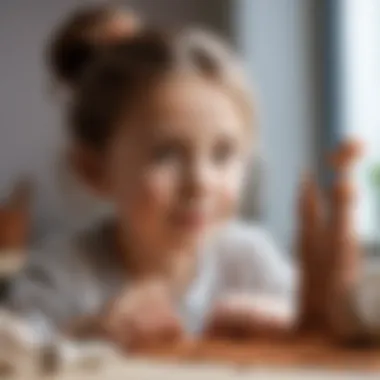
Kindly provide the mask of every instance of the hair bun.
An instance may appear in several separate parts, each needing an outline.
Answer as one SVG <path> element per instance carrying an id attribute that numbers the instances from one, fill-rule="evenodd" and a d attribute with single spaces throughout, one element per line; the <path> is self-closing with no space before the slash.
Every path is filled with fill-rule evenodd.
<path id="1" fill-rule="evenodd" d="M 122 39 L 123 40 L 130 38 L 132 38 L 137 34 L 141 27 L 141 21 L 134 13 L 117 11 L 114 10 L 113 12 L 109 11 L 108 16 L 108 21 L 98 27 L 95 26 L 88 31 L 88 38 L 93 41 L 99 44 L 112 44 Z"/>
<path id="2" fill-rule="evenodd" d="M 134 36 L 140 28 L 140 20 L 134 13 L 120 9 L 101 6 L 96 7 L 85 8 L 70 14 L 68 18 L 59 26 L 48 46 L 47 58 L 49 68 L 54 78 L 65 85 L 75 89 L 79 84 L 84 72 L 95 62 L 105 49 L 123 39 Z"/>

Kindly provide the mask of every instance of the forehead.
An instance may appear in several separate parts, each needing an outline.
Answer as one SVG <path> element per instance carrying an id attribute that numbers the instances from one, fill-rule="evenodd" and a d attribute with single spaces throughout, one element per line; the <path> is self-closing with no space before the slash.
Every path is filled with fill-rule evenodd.
<path id="1" fill-rule="evenodd" d="M 205 133 L 209 130 L 230 132 L 229 133 L 241 134 L 244 129 L 244 121 L 234 101 L 224 89 L 218 84 L 197 77 L 177 75 L 169 78 L 162 82 L 153 89 L 144 107 L 146 121 L 150 124 L 155 123 L 157 131 L 163 128 L 173 128 L 186 130 L 190 132 L 195 130 L 197 126 L 201 127 Z"/>

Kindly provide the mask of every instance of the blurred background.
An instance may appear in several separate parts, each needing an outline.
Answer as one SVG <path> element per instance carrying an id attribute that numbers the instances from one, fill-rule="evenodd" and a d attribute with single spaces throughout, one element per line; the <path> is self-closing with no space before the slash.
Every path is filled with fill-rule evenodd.
<path id="1" fill-rule="evenodd" d="M 296 225 L 295 200 L 301 173 L 306 169 L 315 170 L 322 182 L 328 178 L 322 156 L 344 135 L 356 135 L 364 141 L 367 150 L 354 175 L 360 190 L 356 214 L 357 227 L 364 242 L 372 245 L 379 235 L 380 199 L 380 169 L 376 172 L 375 167 L 380 164 L 380 102 L 378 94 L 380 87 L 380 0 L 131 0 L 122 2 L 143 15 L 148 21 L 173 25 L 185 24 L 203 26 L 220 33 L 234 45 L 243 58 L 260 103 L 260 119 L 262 163 L 252 168 L 252 178 L 244 202 L 244 216 L 253 219 L 261 219 L 283 246 L 290 247 Z M 53 27 L 70 11 L 87 2 L 82 0 L 1 0 L 0 8 L 0 189 L 5 190 L 17 176 L 28 171 L 41 176 L 47 163 L 53 159 L 60 136 L 61 115 L 51 96 L 51 85 L 44 63 L 44 47 Z M 45 203 L 36 206 L 44 212 Z"/>

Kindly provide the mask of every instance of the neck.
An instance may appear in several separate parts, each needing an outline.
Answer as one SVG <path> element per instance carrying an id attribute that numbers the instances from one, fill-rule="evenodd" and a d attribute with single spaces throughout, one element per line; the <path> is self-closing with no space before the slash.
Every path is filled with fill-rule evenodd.
<path id="1" fill-rule="evenodd" d="M 159 277 L 168 283 L 175 293 L 183 291 L 194 276 L 197 260 L 196 249 L 193 247 L 181 247 L 173 248 L 157 244 L 150 244 L 142 239 L 133 238 L 118 228 L 116 236 L 117 251 L 118 251 L 126 273 L 134 279 L 155 278 Z"/>

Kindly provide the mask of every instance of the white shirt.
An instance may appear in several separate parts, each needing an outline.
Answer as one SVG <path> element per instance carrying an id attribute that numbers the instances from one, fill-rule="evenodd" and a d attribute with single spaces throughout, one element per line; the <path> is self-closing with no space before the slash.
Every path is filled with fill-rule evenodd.
<path id="1" fill-rule="evenodd" d="M 31 321 L 43 331 L 50 331 L 66 324 L 76 318 L 84 315 L 95 314 L 125 287 L 125 275 L 119 265 L 111 258 L 112 244 L 106 228 L 97 228 L 86 234 L 80 234 L 68 239 L 54 240 L 40 255 L 35 255 L 26 271 L 16 279 L 11 297 L 11 306 L 20 314 Z M 284 255 L 279 252 L 267 234 L 260 228 L 235 222 L 225 227 L 211 243 L 199 250 L 199 262 L 197 273 L 185 296 L 178 306 L 185 326 L 191 332 L 201 331 L 207 313 L 214 303 L 224 295 L 238 292 L 266 294 L 281 297 L 291 303 L 293 299 L 295 276 L 291 266 Z"/>

